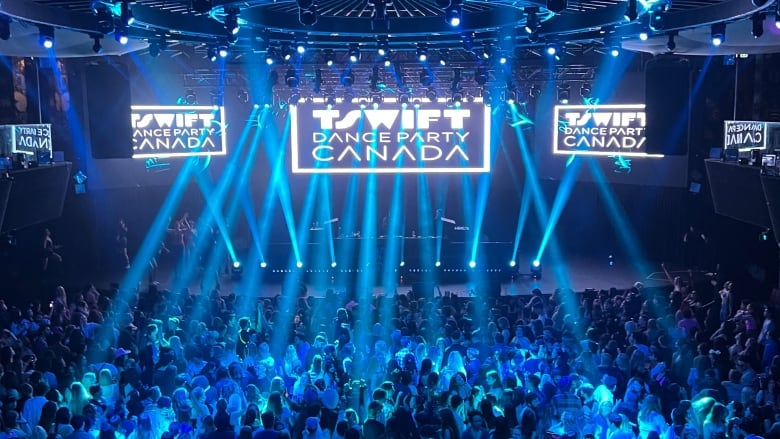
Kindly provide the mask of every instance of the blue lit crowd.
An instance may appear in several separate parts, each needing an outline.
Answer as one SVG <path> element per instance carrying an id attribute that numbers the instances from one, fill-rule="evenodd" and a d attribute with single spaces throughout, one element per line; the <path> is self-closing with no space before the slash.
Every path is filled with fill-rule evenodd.
<path id="1" fill-rule="evenodd" d="M 207 298 L 167 291 L 156 284 L 130 295 L 88 287 L 80 292 L 57 288 L 50 303 L 17 308 L 0 303 L 0 403 L 0 438 L 21 437 L 36 439 L 373 439 L 377 438 L 498 439 L 705 439 L 780 438 L 780 362 L 774 312 L 775 295 L 762 304 L 736 300 L 731 283 L 710 283 L 697 290 L 676 279 L 673 287 L 650 290 L 638 283 L 627 290 L 533 292 L 522 296 L 427 294 L 409 289 L 389 297 L 372 297 L 365 302 L 332 290 L 323 298 L 299 296 L 290 310 L 282 309 L 282 298 L 259 298 L 251 315 L 240 315 L 237 296 L 214 290 Z M 357 315 L 371 315 L 370 331 L 357 331 Z"/>

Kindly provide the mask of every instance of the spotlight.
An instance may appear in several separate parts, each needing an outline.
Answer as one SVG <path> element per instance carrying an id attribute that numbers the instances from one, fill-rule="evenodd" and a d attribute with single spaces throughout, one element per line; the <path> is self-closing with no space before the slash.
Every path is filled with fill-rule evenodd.
<path id="1" fill-rule="evenodd" d="M 384 67 L 390 67 L 392 64 L 389 58 L 385 58 L 383 62 Z"/>
<path id="2" fill-rule="evenodd" d="M 10 28 L 11 22 L 11 18 L 7 16 L 0 14 L 0 40 L 9 40 L 11 36 L 11 32 Z"/>
<path id="3" fill-rule="evenodd" d="M 675 33 L 671 32 L 668 34 L 668 38 L 667 42 L 666 47 L 669 52 L 673 52 L 676 48 L 675 35 Z"/>
<path id="4" fill-rule="evenodd" d="M 509 263 L 510 268 L 511 267 L 515 267 L 516 266 L 516 262 L 515 260 L 511 260 Z"/>
<path id="5" fill-rule="evenodd" d="M 613 57 L 618 57 L 620 54 L 620 47 L 616 46 L 610 48 L 610 55 Z"/>
<path id="6" fill-rule="evenodd" d="M 303 262 L 301 261 L 297 261 L 296 263 L 296 267 L 298 268 L 302 268 L 303 266 Z"/>
<path id="7" fill-rule="evenodd" d="M 487 70 L 486 70 L 482 68 L 478 68 L 476 71 L 475 76 L 474 78 L 476 83 L 481 86 L 483 86 L 488 82 L 489 76 Z"/>
<path id="8" fill-rule="evenodd" d="M 114 36 L 116 41 L 123 45 L 126 45 L 129 41 L 128 37 L 127 28 L 123 26 L 117 26 L 114 31 Z"/>
<path id="9" fill-rule="evenodd" d="M 327 49 L 323 51 L 323 55 L 325 62 L 328 67 L 332 66 L 334 62 L 334 55 L 332 50 L 331 49 Z"/>
<path id="10" fill-rule="evenodd" d="M 92 49 L 94 53 L 98 54 L 102 53 L 103 50 L 101 42 L 101 36 L 99 35 L 94 35 L 92 36 L 93 40 L 93 44 Z M 150 55 L 154 57 L 158 55 L 159 55 L 159 50 L 157 51 L 157 55 L 154 55 L 153 52 L 151 45 L 150 48 L 150 52 L 149 50 Z"/>
<path id="11" fill-rule="evenodd" d="M 383 95 L 380 93 L 372 93 L 370 97 L 372 104 L 376 107 L 383 103 Z"/>
<path id="12" fill-rule="evenodd" d="M 281 53 L 284 60 L 285 61 L 289 61 L 292 57 L 292 50 L 289 43 L 283 43 L 281 47 Z"/>
<path id="13" fill-rule="evenodd" d="M 39 25 L 39 44 L 46 49 L 50 49 L 53 48 L 55 42 L 54 35 L 54 27 L 45 25 Z"/>
<path id="14" fill-rule="evenodd" d="M 643 31 L 639 33 L 639 37 L 641 41 L 647 41 L 649 37 L 649 36 L 648 32 L 644 31 Z"/>
<path id="15" fill-rule="evenodd" d="M 274 48 L 269 48 L 266 54 L 265 60 L 267 65 L 272 65 L 275 63 L 275 59 L 276 51 Z"/>
<path id="16" fill-rule="evenodd" d="M 306 49 L 305 43 L 301 42 L 297 42 L 295 45 L 297 54 L 302 55 L 305 53 Z"/>
<path id="17" fill-rule="evenodd" d="M 507 63 L 508 59 L 506 53 L 502 52 L 499 54 L 498 61 L 500 62 L 498 63 L 503 65 Z"/>
<path id="18" fill-rule="evenodd" d="M 545 51 L 548 56 L 556 56 L 558 55 L 560 50 L 558 45 L 555 43 L 550 43 L 546 45 Z"/>
<path id="19" fill-rule="evenodd" d="M 445 49 L 443 49 L 439 51 L 439 64 L 442 66 L 446 66 L 448 61 L 449 55 L 448 51 Z"/>
<path id="20" fill-rule="evenodd" d="M 441 261 L 436 261 L 435 263 L 435 267 L 440 267 L 441 265 Z"/>
<path id="21" fill-rule="evenodd" d="M 350 62 L 355 63 L 359 61 L 361 57 L 360 49 L 358 44 L 352 43 L 354 44 L 350 44 L 348 54 Z"/>
<path id="22" fill-rule="evenodd" d="M 404 267 L 405 265 L 405 261 L 401 260 L 403 261 L 400 261 L 399 265 L 400 267 Z"/>
<path id="23" fill-rule="evenodd" d="M 476 261 L 472 260 L 471 260 L 468 264 L 471 269 L 472 267 L 472 269 L 476 267 Z"/>
<path id="24" fill-rule="evenodd" d="M 234 280 L 239 280 L 241 277 L 243 273 L 243 269 L 242 264 L 238 261 L 234 261 L 232 264 L 232 269 L 231 278 Z"/>
<path id="25" fill-rule="evenodd" d="M 218 48 L 213 46 L 208 48 L 207 58 L 212 62 L 216 62 L 218 58 Z"/>
<path id="26" fill-rule="evenodd" d="M 554 13 L 560 13 L 564 11 L 567 7 L 567 0 L 547 0 L 546 4 L 546 8 L 550 11 Z"/>
<path id="27" fill-rule="evenodd" d="M 562 104 L 568 104 L 570 99 L 570 86 L 567 84 L 563 84 L 558 87 L 557 94 L 558 102 Z"/>
<path id="28" fill-rule="evenodd" d="M 538 259 L 533 261 L 532 262 L 530 266 L 531 277 L 536 280 L 537 280 L 541 279 L 542 275 L 542 268 L 541 263 Z"/>
<path id="29" fill-rule="evenodd" d="M 591 97 L 592 93 L 592 87 L 590 83 L 585 82 L 581 85 L 580 92 L 581 97 L 586 99 Z"/>
<path id="30" fill-rule="evenodd" d="M 130 0 L 123 0 L 120 5 L 120 19 L 122 23 L 126 26 L 131 26 L 135 21 L 132 11 L 129 6 Z"/>
<path id="31" fill-rule="evenodd" d="M 715 23 L 711 25 L 711 41 L 714 46 L 719 46 L 725 41 L 726 23 Z"/>
<path id="32" fill-rule="evenodd" d="M 401 92 L 398 96 L 398 102 L 402 105 L 407 105 L 410 101 L 410 97 L 409 93 L 405 92 Z"/>
<path id="33" fill-rule="evenodd" d="M 538 30 L 540 26 L 540 21 L 538 15 L 538 8 L 534 7 L 528 7 L 524 10 L 526 14 L 526 23 L 524 28 L 527 34 L 534 34 Z"/>
<path id="34" fill-rule="evenodd" d="M 435 89 L 436 88 L 431 87 L 427 89 L 426 93 L 426 97 L 429 101 L 434 102 L 437 100 L 437 93 Z"/>
<path id="35" fill-rule="evenodd" d="M 418 61 L 422 62 L 426 62 L 427 60 L 427 44 L 423 43 L 418 43 L 417 46 L 416 53 Z"/>
<path id="36" fill-rule="evenodd" d="M 752 34 L 754 38 L 759 38 L 763 35 L 764 31 L 764 24 L 765 14 L 760 12 L 756 12 L 751 16 L 752 28 Z"/>
<path id="37" fill-rule="evenodd" d="M 638 13 L 637 0 L 628 0 L 627 3 L 625 14 L 624 16 L 626 20 L 630 22 L 635 21 L 638 17 Z"/>
<path id="38" fill-rule="evenodd" d="M 298 74 L 294 68 L 289 68 L 285 75 L 285 82 L 288 87 L 293 88 L 298 87 L 300 83 Z"/>
<path id="39" fill-rule="evenodd" d="M 330 265 L 331 267 L 332 268 L 336 268 L 337 266 L 337 264 L 334 260 L 333 263 L 332 261 Z"/>
<path id="40" fill-rule="evenodd" d="M 482 49 L 482 58 L 486 60 L 491 58 L 490 57 L 492 56 L 492 51 L 493 53 L 492 47 L 489 43 L 485 43 Z"/>
<path id="41" fill-rule="evenodd" d="M 299 21 L 301 25 L 308 26 L 313 26 L 318 22 L 316 6 L 312 1 L 303 2 L 310 5 L 306 8 L 299 7 Z M 301 3 L 299 1 L 299 6 Z"/>
<path id="42" fill-rule="evenodd" d="M 449 25 L 453 27 L 457 27 L 461 25 L 462 19 L 462 0 L 452 0 L 449 6 L 445 10 L 445 20 Z"/>
<path id="43" fill-rule="evenodd" d="M 260 264 L 260 267 L 263 268 L 267 268 L 267 263 L 266 261 L 262 261 Z"/>
<path id="44" fill-rule="evenodd" d="M 222 44 L 218 46 L 217 47 L 217 52 L 220 58 L 227 58 L 229 55 L 229 49 L 227 45 Z"/>
<path id="45" fill-rule="evenodd" d="M 452 104 L 456 106 L 456 107 L 460 106 L 463 101 L 463 93 L 460 91 L 453 91 L 452 93 L 451 100 Z"/>
<path id="46" fill-rule="evenodd" d="M 780 29 L 780 2 L 776 2 L 775 21 L 775 27 L 776 29 Z"/>
<path id="47" fill-rule="evenodd" d="M 382 37 L 384 38 L 379 38 L 377 42 L 377 54 L 382 57 L 383 57 L 387 56 L 390 52 L 389 47 L 389 43 L 387 39 L 387 38 Z"/>
<path id="48" fill-rule="evenodd" d="M 238 20 L 239 8 L 228 8 L 225 12 L 226 14 L 224 24 L 226 32 L 230 35 L 237 35 L 240 28 Z"/>

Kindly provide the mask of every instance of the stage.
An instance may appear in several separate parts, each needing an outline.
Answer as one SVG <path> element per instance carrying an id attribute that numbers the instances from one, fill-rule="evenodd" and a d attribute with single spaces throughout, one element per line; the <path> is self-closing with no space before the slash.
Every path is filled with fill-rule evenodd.
<path id="1" fill-rule="evenodd" d="M 577 257 L 557 266 L 543 263 L 541 278 L 531 276 L 530 264 L 519 264 L 513 268 L 508 266 L 471 269 L 467 267 L 451 268 L 444 266 L 426 271 L 422 269 L 408 266 L 395 268 L 394 277 L 398 285 L 389 291 L 384 285 L 375 284 L 372 288 L 372 296 L 402 294 L 414 288 L 422 288 L 436 295 L 447 292 L 463 297 L 471 297 L 480 294 L 494 294 L 499 288 L 501 296 L 527 295 L 537 288 L 547 295 L 563 285 L 577 292 L 592 288 L 597 290 L 615 288 L 619 290 L 630 288 L 637 282 L 642 282 L 645 287 L 662 287 L 670 284 L 659 263 L 650 267 L 651 271 L 642 273 L 619 260 L 613 260 L 613 265 L 609 265 L 609 259 Z M 327 290 L 345 291 L 361 283 L 360 273 L 353 269 L 302 269 L 296 274 L 293 269 L 281 269 L 269 267 L 256 269 L 257 280 L 255 293 L 260 297 L 274 297 L 290 286 L 287 280 L 292 276 L 300 276 L 301 284 L 305 286 L 308 295 L 315 297 L 324 297 Z M 243 296 L 247 278 L 252 270 L 244 268 L 239 272 L 232 270 L 221 270 L 219 277 L 222 294 L 236 293 Z M 161 270 L 154 279 L 166 289 L 174 284 L 173 270 Z M 188 286 L 191 292 L 199 292 L 201 288 L 201 279 L 193 279 Z M 687 271 L 675 271 L 672 275 L 679 275 L 687 279 L 689 275 Z M 519 260 L 532 260 L 530 256 Z"/>

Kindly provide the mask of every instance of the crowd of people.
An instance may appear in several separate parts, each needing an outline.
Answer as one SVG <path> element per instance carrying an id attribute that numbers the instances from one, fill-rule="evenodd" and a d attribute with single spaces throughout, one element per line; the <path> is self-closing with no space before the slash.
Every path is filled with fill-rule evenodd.
<path id="1" fill-rule="evenodd" d="M 19 437 L 34 439 L 361 439 L 391 438 L 484 439 L 714 439 L 755 437 L 780 438 L 780 358 L 772 299 L 763 304 L 736 300 L 730 282 L 707 284 L 697 290 L 676 278 L 672 289 L 646 289 L 639 283 L 626 290 L 532 292 L 524 296 L 425 294 L 411 289 L 389 297 L 358 298 L 329 290 L 325 298 L 307 297 L 304 290 L 288 311 L 282 297 L 257 299 L 257 308 L 242 316 L 237 296 L 216 290 L 203 297 L 167 291 L 156 284 L 137 292 L 100 291 L 92 286 L 77 292 L 58 287 L 51 303 L 12 308 L 0 302 L 0 403 L 0 439 Z M 356 331 L 358 315 L 371 315 L 370 331 Z"/>

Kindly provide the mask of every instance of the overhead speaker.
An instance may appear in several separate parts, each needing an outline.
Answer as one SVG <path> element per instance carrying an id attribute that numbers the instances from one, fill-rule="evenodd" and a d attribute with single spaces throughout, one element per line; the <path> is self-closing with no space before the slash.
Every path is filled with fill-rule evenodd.
<path id="1" fill-rule="evenodd" d="M 666 55 L 651 60 L 646 67 L 646 85 L 645 89 L 646 97 L 646 151 L 650 154 L 677 155 L 686 155 L 688 152 L 691 103 L 691 75 L 690 66 L 687 60 L 673 56 Z"/>
<path id="2" fill-rule="evenodd" d="M 87 100 L 87 109 L 92 157 L 98 159 L 132 158 L 133 152 L 131 118 L 131 98 L 129 77 L 126 68 L 118 63 L 109 65 L 93 65 L 87 66 L 85 75 Z"/>

